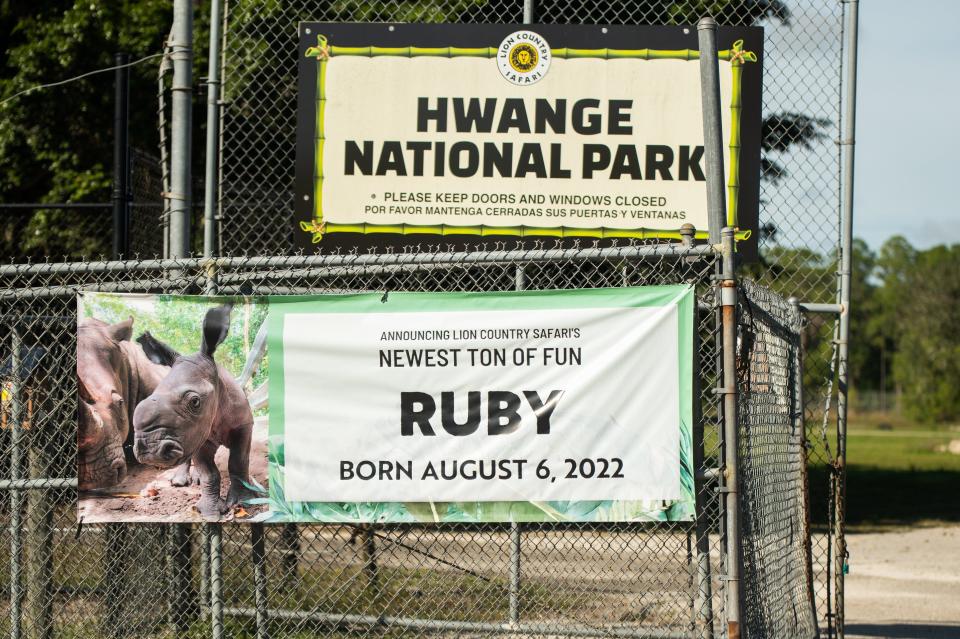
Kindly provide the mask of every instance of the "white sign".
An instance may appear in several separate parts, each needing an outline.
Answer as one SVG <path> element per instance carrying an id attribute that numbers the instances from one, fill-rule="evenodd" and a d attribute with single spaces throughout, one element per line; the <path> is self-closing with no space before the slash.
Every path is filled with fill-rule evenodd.
<path id="1" fill-rule="evenodd" d="M 682 456 L 689 467 L 689 450 L 682 444 L 689 414 L 689 346 L 689 287 L 654 287 L 659 304 L 640 305 L 649 289 L 497 294 L 390 294 L 385 305 L 372 295 L 352 313 L 349 295 L 337 309 L 314 301 L 270 306 L 282 333 L 284 473 L 284 499 L 305 502 L 548 502 L 593 500 L 674 502 L 688 497 L 681 483 Z"/>
<path id="2" fill-rule="evenodd" d="M 677 229 L 687 222 L 702 230 L 707 228 L 699 67 L 697 60 L 589 59 L 551 59 L 549 71 L 521 90 L 503 78 L 495 60 L 477 58 L 334 56 L 325 63 L 322 162 L 317 195 L 327 224 L 430 225 L 636 229 Z M 731 92 L 730 62 L 721 61 L 721 102 L 729 104 Z M 729 131 L 730 110 L 723 109 L 724 129 Z M 383 96 L 390 96 L 389 109 L 384 109 Z"/>

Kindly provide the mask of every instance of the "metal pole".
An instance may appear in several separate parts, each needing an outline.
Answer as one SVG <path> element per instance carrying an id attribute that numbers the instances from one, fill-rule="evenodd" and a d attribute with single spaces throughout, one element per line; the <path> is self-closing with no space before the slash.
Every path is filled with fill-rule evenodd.
<path id="1" fill-rule="evenodd" d="M 168 539 L 168 555 L 170 592 L 169 603 L 169 622 L 176 635 L 180 635 L 188 631 L 191 620 L 196 619 L 197 611 L 196 593 L 192 581 L 192 548 L 191 529 L 188 524 L 174 524 Z"/>
<path id="2" fill-rule="evenodd" d="M 806 334 L 803 328 L 803 307 L 796 297 L 792 297 L 787 300 L 794 308 L 801 320 L 800 331 L 793 368 L 793 386 L 795 394 L 795 407 L 794 420 L 798 441 L 802 479 L 799 489 L 804 511 L 803 530 L 803 544 L 806 561 L 805 567 L 807 586 L 812 595 L 809 603 L 811 617 L 817 621 L 817 610 L 813 572 L 812 538 L 811 536 L 809 478 L 809 449 L 807 434 L 803 377 L 804 373 L 804 356 L 807 346 Z"/>
<path id="3" fill-rule="evenodd" d="M 695 476 L 695 537 L 696 559 L 696 579 L 695 590 L 692 595 L 696 609 L 694 627 L 695 636 L 713 639 L 713 596 L 711 579 L 708 494 L 706 487 L 707 481 L 705 465 L 704 435 L 705 429 L 701 396 L 701 361 L 697 359 L 694 367 L 692 384 L 694 401 L 693 410 L 693 448 Z M 681 230 L 685 243 L 694 241 L 694 228 L 688 224 Z M 700 335 L 695 324 L 693 353 L 700 353 Z M 695 310 L 695 317 L 699 318 L 699 312 Z"/>
<path id="4" fill-rule="evenodd" d="M 376 596 L 376 592 L 379 588 L 378 571 L 375 539 L 374 534 L 373 524 L 368 524 L 361 527 L 360 534 L 363 549 L 364 563 L 364 571 L 367 577 L 368 588 L 371 589 L 373 596 Z"/>
<path id="5" fill-rule="evenodd" d="M 724 467 L 722 475 L 725 506 L 726 567 L 726 610 L 729 639 L 740 639 L 741 597 L 740 566 L 741 556 L 738 477 L 738 435 L 736 350 L 737 330 L 736 308 L 737 298 L 734 228 L 724 227 L 721 233 L 723 256 L 723 272 L 718 293 L 721 307 L 722 329 L 723 387 L 719 389 L 723 399 L 723 441 Z"/>
<path id="6" fill-rule="evenodd" d="M 115 99 L 114 130 L 114 160 L 112 197 L 113 219 L 113 259 L 119 259 L 128 252 L 129 191 L 130 164 L 129 143 L 129 67 L 122 66 L 128 64 L 130 56 L 126 53 L 115 53 L 115 60 Z"/>
<path id="7" fill-rule="evenodd" d="M 189 0 L 174 0 L 172 38 L 170 45 L 173 70 L 171 109 L 171 188 L 168 197 L 170 204 L 170 258 L 188 257 L 190 250 L 191 196 L 191 128 L 192 90 L 192 60 L 193 2 Z"/>
<path id="8" fill-rule="evenodd" d="M 130 626 L 124 616 L 125 603 L 128 593 L 127 589 L 128 531 L 126 524 L 107 524 L 106 529 L 105 571 L 104 578 L 106 587 L 105 608 L 103 623 L 103 635 L 112 638 L 125 637 Z"/>
<path id="9" fill-rule="evenodd" d="M 192 179 L 191 174 L 193 2 L 189 0 L 174 0 L 171 40 L 168 44 L 173 67 L 171 95 L 170 192 L 166 195 L 169 206 L 169 240 L 166 253 L 168 258 L 184 258 L 190 254 L 190 240 Z M 171 605 L 174 628 L 180 632 L 185 631 L 195 605 L 194 593 L 191 582 L 192 562 L 190 526 L 183 524 L 173 525 L 171 541 L 172 584 L 173 588 Z"/>
<path id="10" fill-rule="evenodd" d="M 223 613 L 222 551 L 222 526 L 217 523 L 208 524 L 210 532 L 210 579 L 211 601 L 211 633 L 212 639 L 220 639 L 224 638 Z"/>
<path id="11" fill-rule="evenodd" d="M 532 24 L 534 21 L 535 4 L 535 0 L 523 0 L 523 24 Z"/>
<path id="12" fill-rule="evenodd" d="M 509 577 L 509 623 L 513 626 L 518 626 L 520 622 L 521 561 L 521 554 L 522 536 L 519 524 L 515 522 L 510 522 L 510 554 Z M 516 265 L 514 278 L 515 290 L 520 291 L 524 290 L 526 284 L 525 269 L 523 265 Z"/>
<path id="13" fill-rule="evenodd" d="M 711 17 L 704 17 L 697 24 L 700 56 L 701 98 L 702 102 L 709 243 L 715 245 L 722 242 L 723 265 L 719 292 L 722 341 L 720 352 L 723 400 L 721 404 L 724 448 L 724 553 L 726 561 L 726 610 L 729 638 L 738 639 L 740 632 L 740 619 L 741 585 L 739 579 L 740 547 L 737 472 L 738 441 L 736 381 L 736 297 L 734 229 L 726 227 L 726 214 L 719 77 L 719 65 L 716 34 L 717 24 Z"/>
<path id="14" fill-rule="evenodd" d="M 509 621 L 511 625 L 519 625 L 520 621 L 520 598 L 521 576 L 521 532 L 518 522 L 511 522 L 510 527 L 510 540 L 511 544 L 510 563 L 509 606 Z"/>
<path id="15" fill-rule="evenodd" d="M 839 303 L 843 309 L 840 317 L 838 355 L 838 404 L 837 481 L 839 485 L 835 502 L 835 514 L 837 547 L 836 560 L 836 624 L 838 636 L 842 639 L 844 635 L 844 575 L 847 555 L 844 532 L 845 520 L 846 439 L 848 399 L 848 350 L 849 332 L 854 192 L 856 96 L 858 39 L 858 0 L 846 0 L 845 52 L 846 56 L 844 132 L 841 144 L 844 151 L 843 179 L 844 185 Z"/>
<path id="16" fill-rule="evenodd" d="M 218 193 L 219 139 L 220 61 L 220 48 L 222 21 L 222 0 L 211 0 L 209 52 L 207 86 L 207 108 L 204 198 L 204 257 L 212 257 L 216 252 L 217 233 L 216 222 L 217 199 Z"/>
<path id="17" fill-rule="evenodd" d="M 10 566 L 9 570 L 10 580 L 10 639 L 20 639 L 22 630 L 23 577 L 22 572 L 22 516 L 23 494 L 19 489 L 12 489 L 10 493 Z M 23 474 L 21 449 L 22 429 L 21 373 L 21 340 L 19 330 L 15 325 L 11 330 L 11 361 L 10 398 L 11 416 L 10 475 L 13 480 L 22 479 Z"/>
<path id="18" fill-rule="evenodd" d="M 721 242 L 721 230 L 726 224 L 726 210 L 724 190 L 724 174 L 721 109 L 720 100 L 719 67 L 716 32 L 717 24 L 711 17 L 704 17 L 697 23 L 700 57 L 701 99 L 702 103 L 708 218 L 709 243 L 715 245 Z"/>
<path id="19" fill-rule="evenodd" d="M 32 621 L 33 630 L 32 639 L 52 639 L 54 635 L 54 558 L 53 554 L 54 534 L 54 514 L 55 500 L 51 490 L 37 490 L 28 493 L 26 547 L 30 549 L 27 570 L 27 586 L 28 616 Z M 29 474 L 32 478 L 42 479 L 50 477 L 53 471 L 53 462 L 48 448 L 54 419 L 48 419 L 49 401 L 47 394 L 35 393 L 31 411 L 28 403 L 28 417 L 31 427 L 30 431 Z M 48 371 L 49 379 L 63 379 L 63 369 L 57 370 L 54 364 L 54 370 Z"/>
<path id="20" fill-rule="evenodd" d="M 281 553 L 281 563 L 282 569 L 281 574 L 284 587 L 291 590 L 297 587 L 299 579 L 298 568 L 300 552 L 300 541 L 298 528 L 296 524 L 290 523 L 282 526 L 280 539 Z"/>
<path id="21" fill-rule="evenodd" d="M 255 621 L 257 639 L 269 639 L 268 627 L 269 619 L 268 615 L 267 578 L 265 554 L 264 527 L 262 523 L 251 524 L 251 553 L 254 570 L 254 595 L 256 612 Z"/>
<path id="22" fill-rule="evenodd" d="M 121 66 L 131 61 L 128 53 L 117 53 L 114 57 L 114 62 L 119 68 L 115 71 L 113 123 L 113 190 L 111 197 L 113 208 L 113 259 L 118 260 L 127 254 L 128 223 L 130 218 L 129 198 L 130 154 L 129 136 L 130 128 L 130 68 Z M 106 565 L 104 569 L 104 580 L 107 586 L 106 609 L 103 622 L 103 633 L 109 637 L 122 637 L 126 628 L 123 622 L 123 604 L 126 592 L 125 580 L 126 574 L 127 528 L 122 524 L 109 524 L 106 528 L 107 546 Z"/>
<path id="23" fill-rule="evenodd" d="M 204 613 L 209 614 L 211 598 L 210 595 L 210 531 L 209 526 L 204 525 L 201 529 L 200 578 L 200 592 L 199 596 Z"/>
<path id="24" fill-rule="evenodd" d="M 218 523 L 207 523 L 206 528 L 209 539 L 209 576 L 210 598 L 211 630 L 212 639 L 220 639 L 224 638 L 223 613 L 224 606 L 223 595 L 222 566 L 222 526 Z M 208 262 L 207 269 L 206 294 L 211 296 L 218 294 L 217 265 L 213 262 Z M 260 621 L 258 617 L 257 624 L 259 638 L 260 626 Z"/>

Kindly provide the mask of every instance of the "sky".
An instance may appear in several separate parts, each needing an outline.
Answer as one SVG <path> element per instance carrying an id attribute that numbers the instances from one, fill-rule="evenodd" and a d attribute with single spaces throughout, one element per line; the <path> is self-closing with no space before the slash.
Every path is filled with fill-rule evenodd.
<path id="1" fill-rule="evenodd" d="M 892 235 L 903 235 L 917 248 L 960 242 L 960 180 L 956 157 L 960 144 L 960 34 L 951 32 L 960 22 L 960 0 L 860 0 L 854 207 L 854 234 L 875 248 Z"/>

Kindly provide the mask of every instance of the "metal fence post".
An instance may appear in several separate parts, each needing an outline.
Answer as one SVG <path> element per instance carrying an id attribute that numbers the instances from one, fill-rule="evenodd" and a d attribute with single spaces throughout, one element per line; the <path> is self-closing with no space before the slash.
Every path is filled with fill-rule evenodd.
<path id="1" fill-rule="evenodd" d="M 29 560 L 27 568 L 27 596 L 29 615 L 33 628 L 29 635 L 35 639 L 51 639 L 54 635 L 54 622 L 53 609 L 55 593 L 53 580 L 54 560 L 53 548 L 55 499 L 48 488 L 41 488 L 29 492 L 27 510 L 27 545 Z M 53 466 L 49 449 L 51 430 L 51 425 L 43 414 L 47 398 L 39 399 L 34 392 L 33 413 L 29 416 L 30 430 L 29 472 L 32 479 L 45 480 L 53 476 Z"/>
<path id="2" fill-rule="evenodd" d="M 209 542 L 209 574 L 211 629 L 211 635 L 213 639 L 221 639 L 224 635 L 224 612 L 222 562 L 222 525 L 218 523 L 206 523 L 205 527 Z M 205 245 L 206 295 L 214 295 L 218 294 L 218 271 L 216 263 L 211 259 L 213 255 L 206 252 L 209 246 Z M 259 617 L 257 623 L 258 636 L 261 629 Z M 208 249 L 213 250 L 212 244 Z"/>
<path id="3" fill-rule="evenodd" d="M 290 589 L 295 589 L 299 580 L 298 568 L 300 553 L 300 544 L 299 531 L 296 524 L 289 523 L 282 525 L 280 535 L 282 578 L 285 588 Z"/>
<path id="4" fill-rule="evenodd" d="M 111 196 L 113 207 L 113 259 L 120 259 L 129 253 L 130 190 L 130 153 L 129 128 L 130 68 L 122 66 L 131 61 L 128 53 L 117 53 L 114 57 L 114 63 L 118 67 L 115 73 L 113 124 L 113 190 Z M 106 610 L 103 623 L 104 634 L 109 637 L 123 637 L 128 624 L 124 623 L 123 604 L 125 600 L 126 580 L 127 524 L 109 524 L 104 528 L 107 539 L 107 554 L 103 577 L 106 584 Z"/>
<path id="5" fill-rule="evenodd" d="M 807 435 L 803 377 L 804 373 L 804 354 L 807 348 L 807 340 L 803 325 L 804 312 L 797 297 L 792 297 L 787 300 L 795 309 L 801 319 L 800 336 L 795 359 L 792 368 L 794 393 L 795 421 L 801 457 L 802 482 L 799 488 L 804 506 L 803 536 L 804 542 L 804 550 L 807 561 L 806 574 L 807 586 L 811 593 L 815 592 L 813 569 L 813 550 L 810 515 L 811 511 L 809 488 L 809 476 L 808 471 L 810 463 L 809 454 L 811 448 Z M 817 619 L 816 600 L 814 596 L 810 601 L 812 618 Z"/>
<path id="6" fill-rule="evenodd" d="M 210 29 L 207 87 L 207 108 L 204 195 L 204 256 L 209 257 L 214 256 L 217 239 L 216 211 L 217 207 L 219 154 L 220 76 L 220 51 L 222 20 L 221 10 L 222 6 L 221 0 L 211 0 Z"/>
<path id="7" fill-rule="evenodd" d="M 107 524 L 105 528 L 106 539 L 105 562 L 106 560 L 104 580 L 106 584 L 105 595 L 105 616 L 103 622 L 103 635 L 113 638 L 126 636 L 129 626 L 124 617 L 124 603 L 126 599 L 127 583 L 127 571 L 128 533 L 127 524 L 123 523 Z"/>
<path id="8" fill-rule="evenodd" d="M 693 373 L 693 435 L 695 518 L 696 580 L 693 595 L 695 609 L 694 624 L 694 636 L 712 639 L 714 618 L 712 585 L 711 580 L 709 522 L 706 488 L 706 477 L 704 441 L 704 421 L 701 394 L 701 365 L 698 358 Z M 694 330 L 694 353 L 699 354 L 701 345 L 700 341 L 699 330 Z M 686 239 L 692 246 L 694 233 L 692 226 L 686 225 L 691 227 L 685 230 Z M 699 317 L 699 311 L 695 311 L 695 317 Z"/>
<path id="9" fill-rule="evenodd" d="M 171 47 L 173 64 L 172 96 L 171 101 L 171 188 L 167 196 L 170 202 L 170 257 L 175 258 L 187 257 L 190 253 L 190 237 L 192 189 L 191 178 L 192 47 L 193 27 L 193 2 L 189 0 L 175 0 L 173 6 L 173 22 Z"/>
<path id="10" fill-rule="evenodd" d="M 209 570 L 210 562 L 210 551 L 209 526 L 201 526 L 201 532 L 200 555 L 200 591 L 199 595 L 203 613 L 209 614 L 210 610 L 210 574 Z"/>
<path id="11" fill-rule="evenodd" d="M 262 523 L 251 524 L 251 555 L 254 571 L 254 595 L 256 611 L 255 615 L 256 633 L 257 639 L 268 639 L 269 635 L 268 598 L 267 570 L 265 556 L 265 550 L 264 527 Z"/>
<path id="12" fill-rule="evenodd" d="M 521 531 L 518 522 L 511 522 L 510 527 L 510 572 L 509 595 L 509 623 L 515 626 L 519 625 L 520 621 L 520 600 L 521 578 Z"/>
<path id="13" fill-rule="evenodd" d="M 128 64 L 130 56 L 126 53 L 116 53 L 115 58 L 116 71 L 115 76 L 114 150 L 113 185 L 112 194 L 113 216 L 113 260 L 129 254 L 130 186 L 129 112 L 129 67 L 123 66 Z"/>
<path id="14" fill-rule="evenodd" d="M 845 40 L 845 104 L 843 137 L 840 144 L 844 150 L 843 183 L 842 236 L 839 301 L 841 308 L 839 327 L 838 364 L 837 473 L 837 488 L 835 502 L 835 518 L 837 547 L 835 568 L 836 624 L 838 636 L 842 639 L 844 635 L 844 576 L 847 558 L 844 527 L 845 523 L 846 438 L 848 402 L 848 353 L 852 259 L 852 244 L 854 193 L 855 135 L 858 34 L 858 0 L 845 0 L 846 11 Z"/>
<path id="15" fill-rule="evenodd" d="M 22 517 L 23 494 L 19 488 L 10 489 L 10 566 L 9 570 L 10 608 L 10 639 L 20 639 L 22 631 L 23 578 L 22 573 Z M 14 325 L 11 329 L 11 373 L 9 397 L 11 419 L 10 458 L 10 476 L 12 480 L 19 480 L 23 478 L 21 446 L 22 438 L 22 418 L 23 404 L 22 399 L 21 358 L 22 342 L 18 328 Z"/>
<path id="16" fill-rule="evenodd" d="M 720 102 L 719 67 L 716 32 L 717 25 L 713 18 L 705 17 L 697 23 L 700 57 L 700 70 L 706 178 L 709 242 L 715 245 L 721 242 L 721 230 L 726 224 L 726 211 L 724 191 L 724 174 L 721 109 Z"/>
<path id="17" fill-rule="evenodd" d="M 531 24 L 534 22 L 535 8 L 535 0 L 523 0 L 523 24 Z"/>
<path id="18" fill-rule="evenodd" d="M 184 258 L 190 255 L 190 239 L 192 188 L 191 171 L 193 3 L 188 0 L 174 0 L 171 39 L 168 45 L 173 66 L 173 76 L 171 88 L 170 167 L 170 192 L 166 194 L 169 214 L 169 240 L 167 247 L 167 258 Z M 188 620 L 193 617 L 195 594 L 192 587 L 192 563 L 191 530 L 189 525 L 175 523 L 170 536 L 169 558 L 171 566 L 171 622 L 176 630 L 184 632 Z"/>
<path id="19" fill-rule="evenodd" d="M 520 623 L 521 560 L 521 554 L 522 536 L 520 527 L 517 522 L 510 522 L 510 552 L 509 581 L 509 623 L 516 626 Z M 520 291 L 524 290 L 526 285 L 526 273 L 523 265 L 519 265 L 515 268 L 514 279 L 515 290 Z"/>
<path id="20" fill-rule="evenodd" d="M 196 595 L 192 582 L 192 540 L 191 529 L 188 524 L 174 524 L 168 539 L 168 551 L 170 594 L 169 609 L 170 623 L 175 632 L 181 633 L 188 631 L 189 623 L 197 614 Z"/>
<path id="21" fill-rule="evenodd" d="M 719 390 L 723 398 L 723 482 L 726 548 L 726 611 L 729 639 L 738 639 L 740 635 L 742 588 L 740 580 L 741 546 L 738 474 L 739 454 L 739 435 L 737 377 L 737 320 L 736 315 L 737 293 L 734 234 L 733 228 L 727 226 L 722 230 L 723 272 L 719 292 L 722 321 L 722 342 L 721 349 L 723 362 L 722 379 L 723 386 Z"/>
<path id="22" fill-rule="evenodd" d="M 374 524 L 367 524 L 361 526 L 357 532 L 359 532 L 364 565 L 363 569 L 367 579 L 367 586 L 371 590 L 374 597 L 379 587 L 379 577 L 377 561 L 377 552 L 375 540 Z"/>
<path id="23" fill-rule="evenodd" d="M 210 580 L 211 602 L 211 639 L 220 639 L 224 638 L 223 613 L 222 549 L 222 526 L 217 523 L 205 524 L 209 527 L 210 551 Z"/>
<path id="24" fill-rule="evenodd" d="M 739 506 L 737 479 L 738 441 L 736 358 L 736 294 L 734 229 L 726 227 L 726 214 L 719 77 L 719 65 L 716 34 L 717 24 L 711 17 L 704 17 L 697 24 L 700 55 L 700 69 L 704 138 L 709 240 L 711 244 L 722 244 L 722 274 L 717 296 L 720 303 L 721 341 L 720 348 L 722 387 L 717 390 L 722 394 L 723 476 L 725 531 L 726 612 L 729 638 L 738 639 L 740 635 L 742 588 L 739 577 L 741 556 L 740 547 Z"/>

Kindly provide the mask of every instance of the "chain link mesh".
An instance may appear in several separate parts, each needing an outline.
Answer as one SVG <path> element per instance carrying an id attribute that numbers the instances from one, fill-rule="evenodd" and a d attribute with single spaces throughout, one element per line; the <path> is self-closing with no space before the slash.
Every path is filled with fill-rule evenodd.
<path id="1" fill-rule="evenodd" d="M 162 193 L 164 192 L 161 163 L 159 159 L 141 150 L 131 149 L 131 200 L 128 232 L 129 236 L 129 255 L 147 258 L 161 257 L 164 253 L 164 234 L 165 224 Z"/>
<path id="2" fill-rule="evenodd" d="M 747 636 L 812 638 L 818 633 L 813 601 L 808 503 L 806 497 L 806 455 L 801 403 L 800 338 L 802 319 L 799 309 L 771 291 L 748 280 L 740 282 L 738 354 L 740 453 L 739 482 L 745 507 L 742 512 L 745 599 L 744 622 Z"/>
<path id="3" fill-rule="evenodd" d="M 221 181 L 221 255 L 288 256 L 223 260 L 217 274 L 218 292 L 234 293 L 251 284 L 259 295 L 374 290 L 493 290 L 692 283 L 698 291 L 700 409 L 704 428 L 697 460 L 699 520 L 688 525 L 449 525 L 434 527 L 135 525 L 76 526 L 76 489 L 58 487 L 76 474 L 75 294 L 78 289 L 156 293 L 203 293 L 210 273 L 201 261 L 100 263 L 3 267 L 4 287 L 0 291 L 0 373 L 5 392 L 0 447 L 0 543 L 11 551 L 0 553 L 0 633 L 21 636 L 210 636 L 210 600 L 223 602 L 225 636 L 485 635 L 711 637 L 725 634 L 722 517 L 718 480 L 722 446 L 716 388 L 719 350 L 711 277 L 716 265 L 712 255 L 635 256 L 636 243 L 599 254 L 586 247 L 546 260 L 537 252 L 502 254 L 495 245 L 462 253 L 360 254 L 308 257 L 290 255 L 295 114 L 296 25 L 299 20 L 342 21 L 522 22 L 524 4 L 515 0 L 345 2 L 232 0 L 227 3 Z M 804 460 L 797 430 L 805 430 L 812 483 L 830 460 L 831 435 L 821 427 L 833 323 L 814 316 L 803 326 L 804 362 L 798 362 L 796 311 L 767 289 L 746 284 L 741 333 L 753 339 L 741 381 L 745 591 L 744 632 L 749 636 L 811 636 L 817 622 L 832 635 L 836 572 L 832 525 L 809 528 L 809 518 L 830 524 L 830 505 L 804 501 Z M 838 252 L 839 152 L 830 142 L 839 131 L 841 4 L 831 0 L 800 2 L 729 0 L 712 6 L 721 24 L 761 24 L 766 27 L 764 98 L 765 179 L 761 188 L 761 266 L 754 273 L 760 285 L 814 302 L 833 302 Z M 701 4 L 650 0 L 638 3 L 550 1 L 535 4 L 535 21 L 603 23 L 693 23 Z M 151 158 L 134 158 L 132 249 L 142 257 L 162 254 L 159 166 Z M 815 596 L 816 619 L 808 608 L 811 587 Z"/>
<path id="4" fill-rule="evenodd" d="M 452 525 L 425 527 L 110 525 L 76 527 L 76 490 L 67 488 L 76 472 L 75 297 L 77 289 L 163 293 L 201 293 L 209 289 L 208 270 L 202 260 L 2 266 L 6 287 L 0 290 L 0 374 L 6 391 L 0 437 L 2 541 L 11 552 L 3 553 L 0 633 L 13 632 L 12 622 L 19 619 L 21 636 L 177 636 L 209 633 L 207 535 L 214 529 L 223 545 L 220 585 L 228 635 L 255 633 L 259 625 L 276 636 L 395 634 L 484 635 L 514 631 L 534 635 L 705 637 L 720 631 L 723 617 L 720 522 L 715 479 L 700 481 L 701 519 L 695 523 L 595 525 Z M 242 285 L 258 294 L 338 292 L 368 290 L 497 290 L 686 283 L 696 285 L 702 311 L 698 312 L 701 405 L 705 426 L 698 476 L 715 478 L 719 452 L 715 387 L 716 330 L 711 278 L 716 263 L 711 253 L 641 248 L 512 253 L 482 250 L 455 254 L 397 254 L 223 259 L 215 277 L 219 293 L 236 293 Z"/>
<path id="5" fill-rule="evenodd" d="M 748 271 L 760 283 L 786 296 L 797 296 L 805 302 L 835 302 L 840 239 L 840 150 L 834 143 L 839 137 L 840 119 L 843 3 L 832 0 L 727 0 L 709 5 L 720 25 L 760 25 L 765 28 L 763 102 L 763 174 L 759 220 L 761 262 Z M 224 98 L 221 176 L 221 250 L 228 255 L 287 254 L 292 250 L 293 169 L 296 110 L 296 25 L 300 20 L 339 21 L 522 22 L 525 4 L 519 0 L 457 0 L 324 3 L 312 0 L 268 4 L 249 0 L 232 0 L 225 19 Z M 587 3 L 564 0 L 539 0 L 530 4 L 535 22 L 562 23 L 694 24 L 704 10 L 703 3 L 656 0 L 628 3 L 605 0 Z M 832 632 L 836 574 L 832 554 L 837 532 L 830 504 L 818 497 L 835 492 L 832 484 L 815 490 L 814 582 L 821 624 Z M 822 400 L 832 374 L 829 344 L 832 321 L 812 317 L 806 330 L 808 354 L 804 361 L 805 418 L 815 426 L 824 415 Z M 813 480 L 826 484 L 829 459 L 826 434 L 812 426 L 809 455 Z"/>

